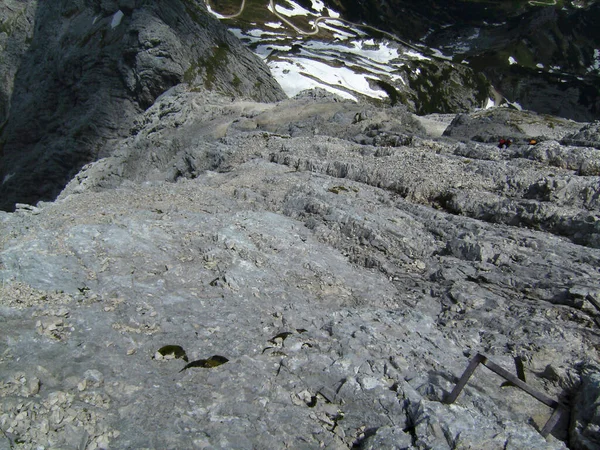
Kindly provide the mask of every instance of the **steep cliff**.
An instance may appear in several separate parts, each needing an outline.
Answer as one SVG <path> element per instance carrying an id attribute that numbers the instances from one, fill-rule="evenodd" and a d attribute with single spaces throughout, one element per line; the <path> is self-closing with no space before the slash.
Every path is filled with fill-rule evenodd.
<path id="1" fill-rule="evenodd" d="M 112 139 L 126 135 L 136 115 L 150 106 L 158 96 L 173 86 L 185 82 L 193 89 L 196 85 L 232 96 L 265 101 L 281 100 L 285 95 L 260 60 L 246 48 L 206 11 L 203 3 L 190 0 L 176 0 L 168 3 L 141 0 L 101 1 L 66 0 L 59 3 L 33 2 L 25 10 L 34 30 L 28 35 L 26 26 L 19 27 L 17 12 L 3 22 L 17 24 L 7 31 L 26 29 L 4 39 L 20 49 L 4 48 L 3 57 L 8 64 L 2 76 L 10 81 L 3 91 L 6 121 L 1 134 L 0 205 L 1 209 L 12 209 L 15 202 L 33 203 L 54 198 L 74 174 L 85 164 L 111 151 L 104 145 Z M 19 38 L 25 32 L 26 39 Z"/>

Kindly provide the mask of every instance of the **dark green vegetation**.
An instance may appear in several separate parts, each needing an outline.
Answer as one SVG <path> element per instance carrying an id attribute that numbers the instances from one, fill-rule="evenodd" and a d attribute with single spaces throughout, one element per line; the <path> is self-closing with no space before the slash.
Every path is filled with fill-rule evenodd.
<path id="1" fill-rule="evenodd" d="M 187 369 L 196 367 L 199 368 L 212 368 L 217 367 L 224 364 L 229 361 L 227 358 L 219 355 L 214 355 L 206 359 L 201 359 L 193 361 L 187 364 L 180 372 L 187 370 Z"/>
<path id="2" fill-rule="evenodd" d="M 164 357 L 170 357 L 178 359 L 182 359 L 186 362 L 188 362 L 188 358 L 186 352 L 181 346 L 177 345 L 167 345 L 160 348 L 157 353 Z"/>

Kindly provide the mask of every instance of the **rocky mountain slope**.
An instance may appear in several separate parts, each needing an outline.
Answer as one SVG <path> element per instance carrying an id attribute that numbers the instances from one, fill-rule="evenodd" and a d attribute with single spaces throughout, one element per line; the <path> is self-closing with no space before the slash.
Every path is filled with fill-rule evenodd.
<path id="1" fill-rule="evenodd" d="M 115 143 L 115 153 L 83 168 L 55 201 L 0 214 L 0 236 L 2 336 L 0 343 L 0 444 L 7 448 L 150 448 L 553 448 L 594 449 L 600 444 L 598 433 L 600 261 L 600 149 L 581 145 L 586 139 L 598 142 L 599 126 L 500 108 L 464 115 L 414 116 L 405 109 L 359 105 L 318 91 L 277 103 L 241 102 L 209 92 L 195 92 L 179 87 L 166 92 L 136 123 L 133 136 Z M 567 411 L 547 438 L 539 433 L 553 410 L 481 366 L 453 405 L 443 401 L 478 351 L 514 374 L 516 356 L 523 364 L 527 384 L 564 405 Z M 497 148 L 498 136 L 513 138 L 510 149 Z M 540 141 L 533 147 L 526 143 L 533 136 Z"/>
<path id="2" fill-rule="evenodd" d="M 285 95 L 262 62 L 249 51 L 196 1 L 178 0 L 164 4 L 153 1 L 85 1 L 67 0 L 57 5 L 50 2 L 10 2 L 3 4 L 2 39 L 0 49 L 3 78 L 8 81 L 0 94 L 0 120 L 2 124 L 0 140 L 0 209 L 12 209 L 15 202 L 33 203 L 53 199 L 83 165 L 109 153 L 113 144 L 111 140 L 127 135 L 135 117 L 151 105 L 157 97 L 171 87 L 183 82 L 219 91 L 226 95 L 240 96 L 261 101 L 281 100 Z"/>
<path id="3" fill-rule="evenodd" d="M 167 5 L 145 0 L 100 1 L 66 0 L 58 6 L 46 2 L 9 0 L 0 5 L 0 195 L 0 209 L 13 210 L 16 202 L 33 203 L 54 198 L 83 165 L 111 153 L 115 140 L 127 136 L 134 120 L 170 87 L 183 83 L 254 101 L 275 101 L 286 97 L 271 73 L 290 97 L 307 88 L 322 87 L 345 98 L 377 104 L 402 104 L 418 114 L 465 112 L 507 101 L 513 106 L 587 122 L 598 118 L 599 37 L 595 26 L 600 9 L 598 2 L 493 2 L 453 1 L 440 8 L 433 2 L 392 1 L 383 3 L 306 0 L 284 0 L 267 4 L 229 0 L 208 1 L 178 0 Z"/>
<path id="4" fill-rule="evenodd" d="M 415 75 L 428 61 L 401 44 L 364 37 L 360 44 L 325 50 L 312 41 L 261 62 L 197 1 L 67 0 L 58 3 L 8 0 L 0 5 L 0 74 L 1 166 L 0 214 L 0 449 L 217 448 L 597 449 L 600 445 L 600 123 L 586 118 L 581 121 L 506 107 L 477 109 L 475 89 L 458 92 L 441 87 L 439 101 L 466 102 L 464 107 L 418 116 L 413 112 L 426 103 L 417 95 L 410 101 L 347 99 L 316 88 L 288 100 L 265 65 L 277 60 L 283 72 L 309 54 L 330 61 L 351 52 L 370 94 L 377 95 L 374 73 L 392 79 L 400 65 Z M 447 400 L 471 360 L 480 354 L 524 380 L 546 405 L 480 365 L 455 401 Z M 541 434 L 553 411 L 549 405 L 561 405 L 561 414 L 547 436 Z M 363 51 L 394 57 L 381 62 L 363 57 Z M 510 148 L 498 148 L 499 139 L 512 139 Z M 424 81 L 422 95 L 432 96 Z"/>

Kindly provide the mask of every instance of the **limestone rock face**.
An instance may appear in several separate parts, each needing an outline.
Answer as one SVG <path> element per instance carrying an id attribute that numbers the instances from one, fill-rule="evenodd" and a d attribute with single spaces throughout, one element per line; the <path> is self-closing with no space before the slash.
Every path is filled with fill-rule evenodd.
<path id="1" fill-rule="evenodd" d="M 600 121 L 596 121 L 588 124 L 579 130 L 573 133 L 566 136 L 561 142 L 566 145 L 572 144 L 582 146 L 592 147 L 600 149 Z"/>
<path id="2" fill-rule="evenodd" d="M 202 2 L 179 0 L 167 3 L 141 0 L 103 1 L 66 0 L 59 2 L 30 2 L 27 8 L 16 2 L 23 12 L 9 17 L 4 23 L 16 23 L 10 30 L 20 30 L 20 14 L 28 14 L 34 30 L 23 29 L 27 37 L 24 41 L 19 34 L 4 37 L 3 58 L 9 63 L 2 76 L 10 81 L 0 94 L 6 122 L 2 125 L 0 183 L 1 209 L 12 209 L 15 202 L 35 203 L 38 199 L 53 199 L 81 166 L 111 152 L 105 145 L 109 140 L 127 135 L 136 114 L 148 108 L 163 92 L 180 83 L 215 90 L 227 95 L 263 101 L 279 100 L 285 96 L 262 62 L 247 49 L 207 12 Z"/>
<path id="3" fill-rule="evenodd" d="M 33 34 L 33 24 L 37 1 L 24 2 L 16 0 L 5 0 L 0 5 L 0 133 L 7 118 L 10 107 L 10 101 L 13 91 L 15 75 L 19 67 L 21 59 L 27 50 Z"/>
<path id="4" fill-rule="evenodd" d="M 559 139 L 587 125 L 502 108 L 486 115 L 416 117 L 399 107 L 387 108 L 360 105 L 325 95 L 305 95 L 275 103 L 236 101 L 212 92 L 195 92 L 178 87 L 161 96 L 134 124 L 131 136 L 116 142 L 111 155 L 83 167 L 54 202 L 20 206 L 15 213 L 0 213 L 0 309 L 3 319 L 0 340 L 0 421 L 4 442 L 33 446 L 45 441 L 64 448 L 393 448 L 423 449 L 480 448 L 595 448 L 597 431 L 600 283 L 599 175 L 581 168 L 600 160 L 597 148 L 561 144 Z M 521 359 L 527 384 L 569 409 L 546 439 L 540 433 L 552 410 L 480 366 L 453 405 L 444 401 L 475 354 L 480 353 L 515 374 L 515 357 Z M 507 117 L 525 135 L 537 130 L 537 146 L 515 138 L 512 147 L 500 149 L 492 138 Z M 467 125 L 486 122 L 475 141 Z"/>
<path id="5" fill-rule="evenodd" d="M 596 366 L 590 366 L 583 369 L 582 374 L 582 384 L 581 389 L 575 399 L 571 422 L 572 448 L 586 450 L 600 447 L 600 406 L 597 401 L 600 397 L 600 369 Z"/>

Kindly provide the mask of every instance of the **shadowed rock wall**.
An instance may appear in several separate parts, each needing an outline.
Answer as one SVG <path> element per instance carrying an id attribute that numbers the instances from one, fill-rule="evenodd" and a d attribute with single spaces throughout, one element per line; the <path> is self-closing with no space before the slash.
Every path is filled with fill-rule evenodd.
<path id="1" fill-rule="evenodd" d="M 15 202 L 31 203 L 54 198 L 75 173 L 85 164 L 107 154 L 105 144 L 112 139 L 126 135 L 136 115 L 150 106 L 158 96 L 173 86 L 183 82 L 237 97 L 245 97 L 267 102 L 284 98 L 285 94 L 271 77 L 267 68 L 214 18 L 208 14 L 203 4 L 188 0 L 163 1 L 125 0 L 117 1 L 66 0 L 59 2 L 41 2 L 37 5 L 30 45 L 18 63 L 10 101 L 11 109 L 1 134 L 0 209 L 13 210 Z"/>

